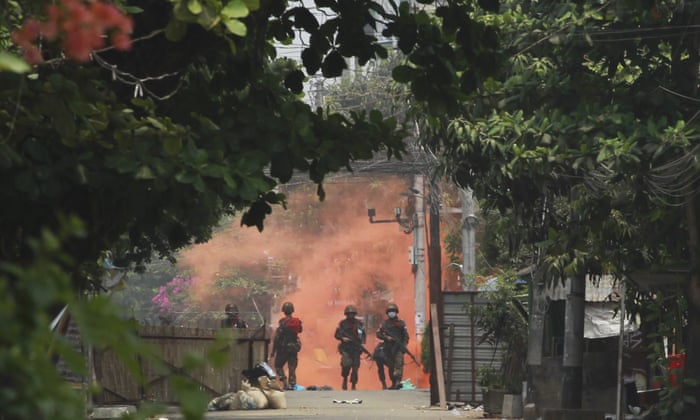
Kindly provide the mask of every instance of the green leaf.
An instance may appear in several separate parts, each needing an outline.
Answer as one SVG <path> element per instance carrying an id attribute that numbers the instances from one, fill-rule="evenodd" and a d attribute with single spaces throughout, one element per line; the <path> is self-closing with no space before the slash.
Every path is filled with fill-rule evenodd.
<path id="1" fill-rule="evenodd" d="M 407 24 L 409 25 L 404 25 L 397 30 L 399 31 L 397 34 L 399 37 L 398 45 L 400 50 L 405 54 L 409 54 L 413 48 L 416 43 L 418 38 L 418 33 L 416 24 Z"/>
<path id="2" fill-rule="evenodd" d="M 319 27 L 319 23 L 315 16 L 308 9 L 304 7 L 297 7 L 293 9 L 294 23 L 294 27 L 301 28 L 308 32 L 312 32 Z"/>
<path id="3" fill-rule="evenodd" d="M 225 175 L 224 173 L 223 179 L 227 186 L 231 189 L 236 189 L 238 185 L 236 181 L 229 175 L 231 174 L 226 173 Z"/>
<path id="4" fill-rule="evenodd" d="M 323 76 L 331 78 L 334 77 L 338 77 L 342 75 L 343 70 L 347 68 L 347 64 L 341 54 L 337 50 L 333 50 L 324 59 L 321 67 Z"/>
<path id="5" fill-rule="evenodd" d="M 250 11 L 254 11 L 259 9 L 260 5 L 260 1 L 258 0 L 242 0 L 243 2 Z"/>
<path id="6" fill-rule="evenodd" d="M 202 10 L 202 6 L 198 0 L 188 0 L 187 7 L 189 12 L 195 15 L 197 15 L 201 13 L 203 9 Z"/>
<path id="7" fill-rule="evenodd" d="M 399 65 L 392 70 L 392 77 L 398 82 L 403 83 L 407 83 L 411 81 L 416 73 L 415 69 L 407 65 Z"/>
<path id="8" fill-rule="evenodd" d="M 202 12 L 197 16 L 197 23 L 208 29 L 211 29 L 218 25 L 221 21 L 220 10 L 213 7 L 213 6 L 202 8 Z"/>
<path id="9" fill-rule="evenodd" d="M 558 34 L 554 34 L 548 39 L 550 43 L 551 43 L 555 45 L 559 45 L 563 42 L 563 38 L 562 36 Z"/>
<path id="10" fill-rule="evenodd" d="M 173 19 L 168 23 L 165 29 L 165 35 L 168 40 L 173 41 L 179 41 L 183 39 L 187 33 L 187 24 L 181 20 Z"/>
<path id="11" fill-rule="evenodd" d="M 270 172 L 271 176 L 278 178 L 281 183 L 285 183 L 289 181 L 293 174 L 293 167 L 287 155 L 282 155 L 278 154 L 273 156 L 271 163 L 271 167 Z"/>
<path id="12" fill-rule="evenodd" d="M 155 118 L 150 116 L 146 118 L 154 127 L 160 130 L 165 131 L 166 129 L 162 122 Z"/>
<path id="13" fill-rule="evenodd" d="M 229 19 L 234 18 L 240 18 L 245 17 L 249 15 L 249 10 L 245 3 L 241 0 L 231 0 L 221 11 L 221 15 L 224 19 L 225 22 L 227 17 Z"/>
<path id="14" fill-rule="evenodd" d="M 383 119 L 381 111 L 374 109 L 370 111 L 369 118 L 371 122 L 377 124 L 381 124 Z"/>
<path id="15" fill-rule="evenodd" d="M 305 76 L 303 72 L 299 70 L 294 70 L 286 75 L 284 81 L 285 86 L 294 93 L 298 94 L 303 91 L 303 83 Z"/>
<path id="16" fill-rule="evenodd" d="M 171 156 L 175 156 L 181 151 L 182 147 L 182 139 L 178 137 L 169 137 L 164 140 L 163 146 L 167 154 Z"/>
<path id="17" fill-rule="evenodd" d="M 155 177 L 152 171 L 148 166 L 145 165 L 140 167 L 138 171 L 136 172 L 135 177 L 137 179 L 155 179 Z"/>
<path id="18" fill-rule="evenodd" d="M 301 56 L 302 62 L 306 69 L 309 74 L 315 74 L 321 67 L 321 58 L 315 49 L 311 48 L 307 48 L 302 51 Z"/>
<path id="19" fill-rule="evenodd" d="M 479 0 L 478 3 L 483 9 L 489 12 L 498 12 L 499 8 L 499 0 Z"/>
<path id="20" fill-rule="evenodd" d="M 208 396 L 204 392 L 200 390 L 196 383 L 184 376 L 177 375 L 171 377 L 171 383 L 173 391 L 177 396 L 180 403 L 180 410 L 185 416 L 185 418 L 203 418 L 202 413 L 206 411 L 207 404 L 209 400 Z"/>
<path id="21" fill-rule="evenodd" d="M 229 20 L 224 20 L 224 24 L 230 32 L 236 35 L 243 37 L 247 34 L 247 28 L 245 24 L 239 20 L 235 19 L 227 19 Z"/>
<path id="22" fill-rule="evenodd" d="M 145 11 L 141 8 L 136 6 L 124 6 L 123 9 L 124 12 L 128 14 L 137 14 L 142 13 Z"/>
<path id="23" fill-rule="evenodd" d="M 12 54 L 5 52 L 0 52 L 0 71 L 7 71 L 17 73 L 26 73 L 31 70 L 31 66 L 24 61 L 20 58 Z"/>
<path id="24" fill-rule="evenodd" d="M 196 175 L 193 180 L 193 185 L 196 190 L 200 193 L 204 193 L 206 190 L 206 185 L 203 180 L 199 175 Z"/>

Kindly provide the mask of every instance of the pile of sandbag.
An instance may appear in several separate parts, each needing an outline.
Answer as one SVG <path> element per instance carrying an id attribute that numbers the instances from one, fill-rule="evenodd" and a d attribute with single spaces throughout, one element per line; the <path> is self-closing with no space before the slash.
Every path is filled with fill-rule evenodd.
<path id="1" fill-rule="evenodd" d="M 259 387 L 251 386 L 247 380 L 242 381 L 240 390 L 232 393 L 228 393 L 213 399 L 208 406 L 208 411 L 231 410 L 274 409 L 281 409 L 286 408 L 286 397 L 278 382 L 272 380 L 267 376 L 262 376 L 258 379 Z"/>

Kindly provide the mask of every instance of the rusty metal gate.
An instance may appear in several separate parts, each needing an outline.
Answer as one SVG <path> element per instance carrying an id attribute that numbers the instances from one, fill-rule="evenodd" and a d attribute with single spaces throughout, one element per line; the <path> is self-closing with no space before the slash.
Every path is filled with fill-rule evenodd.
<path id="1" fill-rule="evenodd" d="M 170 375 L 181 374 L 198 384 L 200 388 L 212 396 L 217 396 L 238 390 L 242 379 L 242 371 L 251 368 L 255 363 L 267 360 L 267 352 L 269 341 L 265 334 L 265 329 L 229 329 L 223 330 L 161 326 L 141 326 L 138 333 L 139 337 L 150 346 L 156 348 L 158 355 L 154 361 L 138 360 L 139 371 L 137 376 L 141 376 L 144 380 L 139 382 L 111 350 L 95 352 L 94 362 L 96 379 L 102 391 L 96 397 L 96 402 L 104 404 L 133 403 L 145 400 L 157 401 L 163 403 L 176 403 L 176 396 L 167 379 Z M 189 353 L 205 356 L 216 340 L 216 334 L 227 333 L 229 361 L 225 366 L 216 368 L 207 365 L 187 373 L 183 367 Z"/>
<path id="2" fill-rule="evenodd" d="M 502 351 L 486 342 L 479 344 L 479 337 L 483 334 L 475 325 L 468 312 L 469 306 L 478 305 L 483 305 L 487 303 L 479 292 L 465 291 L 461 292 L 443 292 L 444 312 L 444 341 L 443 346 L 446 389 L 446 396 L 449 401 L 458 401 L 474 403 L 479 403 L 483 401 L 482 389 L 477 383 L 476 372 L 480 366 L 492 366 L 497 369 L 501 366 Z"/>

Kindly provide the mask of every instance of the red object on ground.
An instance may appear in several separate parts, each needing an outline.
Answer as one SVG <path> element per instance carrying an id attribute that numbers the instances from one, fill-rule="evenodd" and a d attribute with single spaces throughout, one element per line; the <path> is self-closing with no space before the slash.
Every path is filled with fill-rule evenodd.
<path id="1" fill-rule="evenodd" d="M 681 353 L 679 354 L 675 354 L 669 355 L 669 380 L 672 387 L 678 387 L 677 378 L 678 374 L 682 375 L 685 365 L 685 353 Z"/>

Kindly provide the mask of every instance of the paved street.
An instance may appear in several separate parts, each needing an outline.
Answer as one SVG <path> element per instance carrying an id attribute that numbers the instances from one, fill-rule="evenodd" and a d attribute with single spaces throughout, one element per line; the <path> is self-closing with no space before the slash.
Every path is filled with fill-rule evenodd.
<path id="1" fill-rule="evenodd" d="M 278 410 L 212 411 L 206 415 L 206 419 L 252 419 L 287 418 L 304 419 L 308 418 L 344 420 L 355 419 L 427 419 L 484 418 L 483 411 L 458 409 L 447 410 L 429 406 L 430 396 L 429 390 L 422 390 L 378 391 L 299 391 L 286 393 L 287 408 Z M 353 404 L 347 403 L 334 403 L 334 400 L 349 400 L 362 399 L 362 403 Z M 170 414 L 162 417 L 172 420 L 182 418 L 176 415 Z"/>

